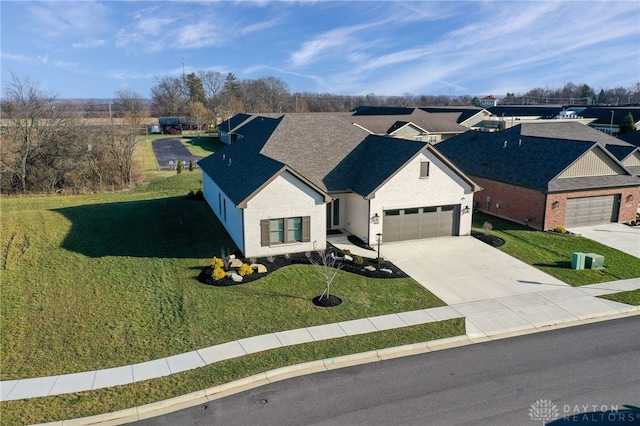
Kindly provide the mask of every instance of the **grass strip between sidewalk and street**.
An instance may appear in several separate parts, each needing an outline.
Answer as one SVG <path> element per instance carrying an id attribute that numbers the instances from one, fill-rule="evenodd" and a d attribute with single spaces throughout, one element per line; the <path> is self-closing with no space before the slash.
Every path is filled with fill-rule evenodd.
<path id="1" fill-rule="evenodd" d="M 640 306 L 640 289 L 634 290 L 615 293 L 599 296 L 600 297 L 609 300 L 636 306 Z"/>
<path id="2" fill-rule="evenodd" d="M 89 416 L 121 410 L 167 399 L 216 386 L 277 368 L 310 361 L 334 358 L 339 356 L 456 336 L 465 335 L 465 318 L 455 318 L 448 320 L 407 327 L 280 348 L 248 355 L 238 358 L 223 361 L 193 370 L 143 382 L 92 391 L 15 401 L 5 401 L 0 403 L 0 416 L 3 424 L 19 425 L 50 422 Z"/>

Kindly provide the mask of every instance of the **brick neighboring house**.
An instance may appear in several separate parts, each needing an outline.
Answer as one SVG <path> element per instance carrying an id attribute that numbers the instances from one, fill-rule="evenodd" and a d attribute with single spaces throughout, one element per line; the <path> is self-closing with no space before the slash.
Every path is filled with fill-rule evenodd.
<path id="1" fill-rule="evenodd" d="M 640 197 L 640 179 L 605 148 L 609 144 L 620 148 L 621 141 L 580 123 L 560 123 L 523 124 L 498 133 L 469 132 L 450 139 L 438 145 L 439 150 L 459 167 L 484 189 L 474 194 L 474 204 L 478 210 L 539 229 L 552 229 L 559 226 L 574 227 L 609 222 L 623 222 L 635 219 Z M 620 150 L 634 150 L 627 147 Z"/>
<path id="2" fill-rule="evenodd" d="M 203 175 L 203 196 L 245 257 L 259 257 L 289 253 L 321 250 L 325 248 L 327 231 L 345 231 L 374 242 L 378 233 L 382 233 L 382 242 L 446 236 L 468 235 L 471 231 L 471 211 L 473 192 L 480 188 L 430 144 L 371 134 L 337 114 L 283 114 L 276 118 L 260 115 L 238 118 L 242 123 L 230 129 L 237 137 L 234 142 L 199 162 Z"/>

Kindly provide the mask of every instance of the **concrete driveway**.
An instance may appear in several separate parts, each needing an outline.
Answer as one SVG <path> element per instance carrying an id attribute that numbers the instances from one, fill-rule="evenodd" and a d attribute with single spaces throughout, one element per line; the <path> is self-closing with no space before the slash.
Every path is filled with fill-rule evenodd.
<path id="1" fill-rule="evenodd" d="M 389 260 L 449 305 L 535 293 L 562 288 L 571 288 L 567 284 L 520 261 L 470 236 L 461 236 L 407 241 L 382 244 L 381 249 L 381 256 Z"/>
<path id="2" fill-rule="evenodd" d="M 484 339 L 497 335 L 517 334 L 530 330 L 583 322 L 606 317 L 613 317 L 639 311 L 636 307 L 595 297 L 600 294 L 640 288 L 640 279 L 634 279 L 574 288 L 470 236 L 462 236 L 382 244 L 381 254 L 450 306 L 430 310 L 452 310 L 465 318 L 467 334 L 471 339 Z"/>
<path id="3" fill-rule="evenodd" d="M 632 227 L 619 223 L 607 223 L 603 224 L 583 227 L 571 228 L 570 231 L 581 235 L 587 238 L 616 249 L 640 258 L 640 227 Z"/>

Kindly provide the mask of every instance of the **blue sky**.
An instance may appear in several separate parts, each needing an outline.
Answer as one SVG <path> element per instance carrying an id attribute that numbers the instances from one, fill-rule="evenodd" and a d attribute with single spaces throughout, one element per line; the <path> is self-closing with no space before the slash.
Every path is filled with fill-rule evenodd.
<path id="1" fill-rule="evenodd" d="M 183 65 L 186 73 L 211 70 L 225 74 L 232 71 L 239 80 L 273 76 L 287 82 L 291 91 L 353 95 L 373 93 L 377 95 L 504 95 L 508 92 L 523 93 L 535 87 L 559 88 L 568 82 L 589 84 L 594 89 L 632 86 L 640 81 L 640 1 L 617 1 L 217 1 L 195 2 L 181 1 L 4 1 L 0 3 L 1 27 L 0 57 L 3 87 L 13 72 L 64 98 L 110 98 L 120 89 L 131 89 L 148 98 L 157 78 L 182 75 Z"/>

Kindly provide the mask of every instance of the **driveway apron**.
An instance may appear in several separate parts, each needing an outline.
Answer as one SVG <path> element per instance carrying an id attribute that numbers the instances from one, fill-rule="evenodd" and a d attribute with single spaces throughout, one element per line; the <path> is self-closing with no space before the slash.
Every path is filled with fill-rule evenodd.
<path id="1" fill-rule="evenodd" d="M 490 246 L 470 236 L 461 236 L 389 243 L 381 245 L 381 256 L 388 259 L 410 276 L 449 305 L 534 293 L 568 287 L 565 283 Z"/>

